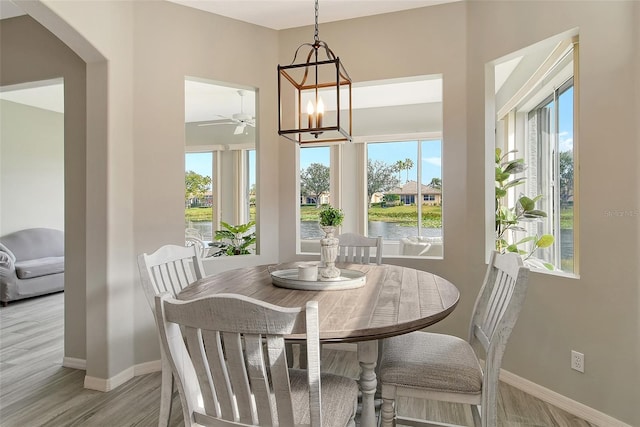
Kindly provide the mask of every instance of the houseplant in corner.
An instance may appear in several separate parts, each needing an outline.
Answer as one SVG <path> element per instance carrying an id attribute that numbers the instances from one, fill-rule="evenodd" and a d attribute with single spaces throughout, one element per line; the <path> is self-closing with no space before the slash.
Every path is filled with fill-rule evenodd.
<path id="1" fill-rule="evenodd" d="M 496 206 L 495 221 L 496 239 L 495 237 L 496 250 L 501 253 L 514 252 L 521 255 L 526 264 L 535 267 L 543 267 L 550 270 L 555 270 L 553 265 L 532 257 L 536 250 L 550 247 L 554 241 L 554 236 L 549 234 L 537 235 L 528 235 L 518 240 L 515 232 L 525 232 L 529 231 L 519 223 L 529 221 L 537 221 L 548 216 L 545 211 L 536 209 L 535 205 L 542 198 L 542 194 L 531 198 L 521 194 L 511 208 L 505 204 L 508 190 L 524 183 L 525 177 L 515 178 L 511 176 L 525 171 L 524 159 L 519 158 L 508 160 L 509 155 L 516 152 L 516 150 L 509 151 L 503 154 L 500 148 L 495 148 L 495 202 Z M 510 233 L 512 238 L 508 239 Z"/>
<path id="2" fill-rule="evenodd" d="M 256 240 L 256 235 L 255 231 L 250 231 L 255 224 L 255 221 L 251 221 L 245 224 L 236 225 L 234 226 L 222 221 L 221 224 L 224 229 L 222 230 L 217 230 L 214 237 L 216 241 L 227 240 L 227 242 L 223 242 L 219 247 L 219 251 L 212 256 L 216 257 L 224 255 L 230 255 L 228 256 L 251 254 L 249 247 L 254 244 Z"/>
<path id="3" fill-rule="evenodd" d="M 335 267 L 335 261 L 338 251 L 338 240 L 334 235 L 336 228 L 342 224 L 344 217 L 343 210 L 327 205 L 319 212 L 319 224 L 326 236 L 320 240 L 321 248 L 321 259 L 324 263 L 325 267 L 320 269 L 320 280 L 335 280 L 339 278 L 341 273 L 339 269 Z"/>

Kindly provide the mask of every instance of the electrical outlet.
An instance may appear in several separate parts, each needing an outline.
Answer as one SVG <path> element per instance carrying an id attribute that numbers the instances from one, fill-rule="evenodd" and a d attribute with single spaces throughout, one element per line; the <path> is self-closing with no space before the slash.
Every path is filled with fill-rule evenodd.
<path id="1" fill-rule="evenodd" d="M 584 354 L 573 350 L 571 352 L 571 368 L 582 373 L 584 373 Z"/>

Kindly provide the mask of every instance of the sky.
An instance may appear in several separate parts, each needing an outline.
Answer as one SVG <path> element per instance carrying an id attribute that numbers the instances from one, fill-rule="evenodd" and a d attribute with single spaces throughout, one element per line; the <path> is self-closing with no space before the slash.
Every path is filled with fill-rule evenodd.
<path id="1" fill-rule="evenodd" d="M 408 180 L 417 180 L 417 165 L 418 145 L 416 141 L 407 141 L 408 142 L 372 143 L 368 143 L 368 153 L 369 159 L 382 161 L 390 165 L 394 164 L 399 160 L 403 161 L 408 158 L 412 160 L 414 164 L 413 168 L 408 171 Z M 422 141 L 422 183 L 427 184 L 434 178 L 442 178 L 441 160 L 442 158 L 441 140 Z M 329 164 L 329 147 L 317 147 L 315 148 L 305 148 L 301 150 L 300 159 L 300 168 L 305 169 L 312 163 L 321 163 L 327 165 Z M 400 172 L 401 182 L 407 182 L 407 170 Z"/>
<path id="2" fill-rule="evenodd" d="M 560 152 L 573 150 L 573 87 L 560 94 L 558 103 L 559 113 L 559 148 Z"/>
<path id="3" fill-rule="evenodd" d="M 201 175 L 212 177 L 212 152 L 203 152 L 201 153 L 186 153 L 185 158 L 185 171 L 191 170 Z M 251 150 L 249 154 L 250 168 L 250 174 L 249 181 L 250 187 L 254 185 L 256 181 L 255 152 L 255 150 Z"/>

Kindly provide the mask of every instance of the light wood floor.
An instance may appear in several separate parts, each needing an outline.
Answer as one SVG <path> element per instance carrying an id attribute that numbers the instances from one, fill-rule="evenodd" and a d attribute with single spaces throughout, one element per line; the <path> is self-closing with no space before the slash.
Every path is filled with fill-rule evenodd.
<path id="1" fill-rule="evenodd" d="M 0 309 L 0 423 L 3 427 L 68 426 L 156 426 L 159 408 L 160 374 L 156 373 L 137 377 L 109 393 L 104 393 L 83 389 L 84 371 L 61 367 L 63 352 L 63 293 L 50 295 L 12 303 Z M 517 427 L 532 426 L 593 426 L 588 423 L 505 384 L 501 384 L 499 400 L 499 418 L 501 426 Z M 404 399 L 398 402 L 399 412 L 417 418 L 427 415 L 444 422 L 472 425 L 470 410 L 460 405 L 435 404 L 415 399 Z M 323 352 L 323 369 L 356 378 L 359 371 L 355 352 L 328 349 Z M 179 398 L 176 394 L 171 426 L 182 426 Z"/>

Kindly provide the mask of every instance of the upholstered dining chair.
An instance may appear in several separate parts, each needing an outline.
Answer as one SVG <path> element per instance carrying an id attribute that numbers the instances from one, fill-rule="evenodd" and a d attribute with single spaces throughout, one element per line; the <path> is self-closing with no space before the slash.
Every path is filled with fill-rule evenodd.
<path id="1" fill-rule="evenodd" d="M 381 235 L 376 238 L 353 233 L 344 233 L 337 236 L 339 243 L 339 249 L 337 262 L 344 262 L 360 264 L 365 264 L 374 263 L 380 265 L 382 262 L 382 245 L 383 241 Z M 375 248 L 375 255 L 371 252 Z"/>
<path id="2" fill-rule="evenodd" d="M 143 253 L 138 256 L 138 266 L 143 290 L 157 323 L 158 319 L 155 312 L 155 303 L 154 299 L 156 295 L 167 292 L 174 296 L 188 285 L 204 276 L 204 270 L 198 249 L 194 246 L 164 245 L 151 254 Z M 170 417 L 173 391 L 173 378 L 170 367 L 163 350 L 161 348 L 162 379 L 159 422 L 159 426 L 168 426 Z"/>
<path id="3" fill-rule="evenodd" d="M 177 301 L 166 293 L 156 297 L 156 310 L 161 341 L 176 380 L 182 405 L 185 426 L 201 425 L 228 426 L 355 426 L 358 388 L 355 380 L 337 375 L 320 373 L 318 305 L 316 301 L 309 301 L 305 307 L 289 308 L 277 306 L 237 294 L 221 294 L 188 301 Z M 284 335 L 299 334 L 306 337 L 308 369 L 304 370 L 289 369 L 287 365 Z"/>
<path id="4" fill-rule="evenodd" d="M 392 426 L 395 420 L 402 424 L 434 426 L 444 424 L 406 418 L 397 416 L 394 406 L 397 398 L 403 396 L 467 404 L 471 405 L 474 425 L 485 427 L 495 427 L 497 423 L 497 399 L 500 368 L 507 341 L 520 313 L 526 294 L 529 269 L 525 267 L 519 255 L 513 253 L 501 254 L 494 252 L 491 256 L 484 280 L 474 306 L 467 341 L 453 336 L 419 331 L 386 339 L 380 369 L 383 405 L 381 411 L 382 427 Z M 485 357 L 484 370 L 479 361 L 478 347 L 483 348 Z"/>

